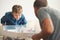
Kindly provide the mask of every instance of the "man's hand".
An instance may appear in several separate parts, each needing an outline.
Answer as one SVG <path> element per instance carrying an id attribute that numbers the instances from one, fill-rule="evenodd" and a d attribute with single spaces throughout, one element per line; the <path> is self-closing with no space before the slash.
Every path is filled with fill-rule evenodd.
<path id="1" fill-rule="evenodd" d="M 36 34 L 32 36 L 32 39 L 35 40 L 40 40 L 40 39 L 37 34 Z"/>

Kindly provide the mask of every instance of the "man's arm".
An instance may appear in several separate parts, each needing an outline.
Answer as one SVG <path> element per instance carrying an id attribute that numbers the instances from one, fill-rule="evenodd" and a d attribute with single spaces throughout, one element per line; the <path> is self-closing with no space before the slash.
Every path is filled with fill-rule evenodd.
<path id="1" fill-rule="evenodd" d="M 31 37 L 34 39 L 39 39 L 43 38 L 44 39 L 53 33 L 54 29 L 52 21 L 50 16 L 46 10 L 44 9 L 40 9 L 40 11 L 38 13 L 38 18 L 40 22 L 42 28 L 40 33 L 37 34 Z"/>
<path id="2" fill-rule="evenodd" d="M 52 23 L 52 21 L 48 18 L 47 18 L 43 20 L 42 23 L 42 28 L 41 32 L 37 34 L 32 37 L 34 40 L 34 36 L 38 38 L 36 39 L 40 39 L 43 38 L 44 39 L 53 33 L 54 29 Z"/>

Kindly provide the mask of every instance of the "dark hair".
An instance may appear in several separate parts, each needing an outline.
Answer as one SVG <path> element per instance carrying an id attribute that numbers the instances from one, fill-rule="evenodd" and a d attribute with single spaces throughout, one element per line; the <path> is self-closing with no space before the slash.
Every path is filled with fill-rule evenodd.
<path id="1" fill-rule="evenodd" d="M 22 10 L 22 6 L 18 5 L 14 5 L 12 8 L 12 12 L 16 12 L 17 13 L 21 8 Z"/>
<path id="2" fill-rule="evenodd" d="M 47 0 L 36 0 L 34 3 L 34 7 L 40 8 L 41 7 L 46 7 L 47 5 Z"/>

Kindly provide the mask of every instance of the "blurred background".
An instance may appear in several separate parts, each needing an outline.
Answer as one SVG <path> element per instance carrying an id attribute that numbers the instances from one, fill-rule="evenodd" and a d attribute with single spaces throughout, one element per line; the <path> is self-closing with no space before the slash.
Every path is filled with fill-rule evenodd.
<path id="1" fill-rule="evenodd" d="M 0 20 L 1 18 L 1 17 L 5 15 L 6 12 L 12 11 L 12 6 L 16 4 L 21 5 L 23 8 L 23 13 L 25 16 L 27 20 L 29 25 L 31 26 L 38 25 L 39 27 L 39 22 L 37 18 L 34 13 L 34 11 L 33 4 L 35 0 L 0 0 Z M 59 3 L 60 5 L 60 0 L 48 0 L 48 6 L 50 6 L 50 7 L 55 9 L 59 11 L 60 11 L 60 7 Z"/>
<path id="2" fill-rule="evenodd" d="M 1 17 L 5 15 L 6 12 L 12 11 L 12 6 L 16 4 L 21 5 L 23 8 L 23 13 L 25 16 L 28 22 L 28 26 L 30 27 L 34 27 L 33 26 L 37 29 L 36 30 L 40 31 L 40 27 L 39 22 L 37 18 L 34 13 L 34 11 L 33 4 L 35 0 L 0 0 L 0 19 L 1 19 Z M 48 6 L 50 6 L 50 7 L 55 9 L 59 11 L 60 11 L 60 7 L 59 3 L 60 5 L 60 0 L 48 0 Z M 1 27 L 0 28 L 0 35 L 2 34 Z M 2 36 L 0 36 L 0 38 L 2 38 Z M 1 20 L 0 20 L 0 21 L 1 21 Z"/>

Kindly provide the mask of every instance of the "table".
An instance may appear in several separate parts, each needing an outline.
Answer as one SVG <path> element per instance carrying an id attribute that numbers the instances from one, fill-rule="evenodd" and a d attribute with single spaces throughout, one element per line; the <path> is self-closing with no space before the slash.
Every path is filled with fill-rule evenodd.
<path id="1" fill-rule="evenodd" d="M 3 30 L 3 36 L 7 37 L 16 38 L 23 38 L 27 40 L 28 40 L 28 38 L 31 40 L 33 39 L 31 39 L 32 35 L 33 35 L 37 33 L 34 29 L 32 32 L 32 29 L 28 29 L 28 32 L 27 29 L 26 29 L 24 30 L 22 31 L 24 32 L 18 32 L 15 30 Z"/>

